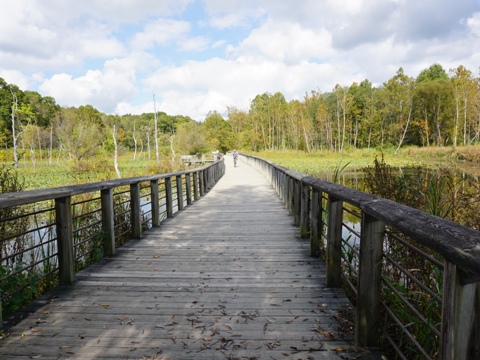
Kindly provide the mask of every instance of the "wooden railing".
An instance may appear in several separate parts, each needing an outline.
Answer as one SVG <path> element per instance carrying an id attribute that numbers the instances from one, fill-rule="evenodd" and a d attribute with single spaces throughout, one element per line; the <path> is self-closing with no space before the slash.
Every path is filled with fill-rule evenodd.
<path id="1" fill-rule="evenodd" d="M 392 353 L 394 358 L 407 359 L 480 359 L 480 232 L 403 205 L 349 188 L 327 182 L 284 168 L 266 160 L 251 156 L 242 155 L 240 159 L 261 171 L 269 180 L 293 216 L 295 224 L 299 226 L 301 235 L 310 238 L 312 256 L 324 256 L 327 266 L 326 287 L 344 287 L 355 306 L 355 341 L 357 346 L 375 347 L 381 345 Z"/>
<path id="2" fill-rule="evenodd" d="M 144 229 L 160 226 L 161 220 L 172 217 L 176 211 L 182 210 L 205 194 L 223 175 L 225 171 L 224 160 L 220 160 L 209 165 L 191 170 L 143 177 L 130 178 L 50 189 L 46 189 L 0 194 L 0 330 L 2 326 L 2 304 L 11 312 L 18 310 L 23 305 L 59 283 L 72 283 L 75 278 L 75 272 L 104 256 L 113 256 L 116 248 L 129 239 L 139 239 Z"/>

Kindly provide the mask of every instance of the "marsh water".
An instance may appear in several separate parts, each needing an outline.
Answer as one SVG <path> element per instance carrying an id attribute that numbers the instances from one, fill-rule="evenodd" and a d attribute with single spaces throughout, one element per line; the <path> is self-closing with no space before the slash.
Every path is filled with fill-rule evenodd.
<path id="1" fill-rule="evenodd" d="M 338 174 L 331 173 L 315 174 L 318 178 L 369 193 L 401 203 L 472 228 L 479 229 L 480 221 L 480 166 L 465 166 L 409 167 L 392 167 L 380 162 L 366 169 L 346 170 Z"/>

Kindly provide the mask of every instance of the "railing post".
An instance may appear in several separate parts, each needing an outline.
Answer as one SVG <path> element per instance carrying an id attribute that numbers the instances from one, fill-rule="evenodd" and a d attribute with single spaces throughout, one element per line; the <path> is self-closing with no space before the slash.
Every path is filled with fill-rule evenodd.
<path id="1" fill-rule="evenodd" d="M 140 197 L 140 183 L 130 184 L 130 196 L 131 214 L 132 236 L 133 239 L 140 239 L 142 234 L 141 214 Z"/>
<path id="2" fill-rule="evenodd" d="M 114 256 L 115 252 L 115 239 L 114 216 L 114 209 L 113 188 L 101 190 L 101 202 L 102 222 L 103 231 L 104 233 L 103 246 L 104 256 Z"/>
<path id="3" fill-rule="evenodd" d="M 327 233 L 327 244 L 326 265 L 327 275 L 326 273 L 327 283 L 327 287 L 333 288 L 337 288 L 341 287 L 341 253 L 342 231 L 343 202 L 342 201 L 331 196 L 328 197 L 328 210 Z"/>
<path id="4" fill-rule="evenodd" d="M 323 246 L 321 246 L 322 240 L 323 227 L 322 212 L 322 192 L 319 190 L 313 187 L 312 190 L 311 216 L 311 223 L 310 246 L 310 256 L 319 258 Z"/>
<path id="5" fill-rule="evenodd" d="M 367 346 L 378 346 L 380 314 L 381 275 L 383 244 L 385 229 L 384 223 L 365 213 L 362 214 L 359 264 L 358 275 L 355 335 L 355 344 L 360 347 Z"/>
<path id="6" fill-rule="evenodd" d="M 310 214 L 311 216 L 310 208 L 311 204 L 310 195 L 311 187 L 303 182 L 299 181 L 300 186 L 301 190 L 300 216 L 300 236 L 304 238 L 309 237 L 310 233 Z"/>
<path id="7" fill-rule="evenodd" d="M 191 205 L 192 203 L 192 190 L 191 177 L 189 173 L 187 174 L 185 174 L 186 192 L 186 197 L 187 205 Z"/>
<path id="8" fill-rule="evenodd" d="M 179 211 L 184 210 L 183 195 L 182 175 L 177 175 L 176 178 L 177 197 L 177 206 Z"/>
<path id="9" fill-rule="evenodd" d="M 292 177 L 293 187 L 292 207 L 291 211 L 294 218 L 294 223 L 295 227 L 300 225 L 301 205 L 301 182 L 293 178 Z"/>
<path id="10" fill-rule="evenodd" d="M 166 208 L 167 218 L 169 218 L 173 217 L 173 201 L 172 190 L 171 177 L 166 177 L 165 180 L 165 194 Z"/>
<path id="11" fill-rule="evenodd" d="M 281 184 L 283 196 L 283 198 L 282 198 L 284 206 L 287 207 L 288 197 L 288 183 L 286 175 L 283 171 L 279 173 Z"/>
<path id="12" fill-rule="evenodd" d="M 159 227 L 160 225 L 160 215 L 159 194 L 159 189 L 158 180 L 152 180 L 150 181 L 151 203 L 152 225 L 152 227 Z"/>
<path id="13" fill-rule="evenodd" d="M 203 170 L 199 172 L 199 174 L 200 196 L 204 196 L 205 192 L 205 181 L 204 170 Z"/>
<path id="14" fill-rule="evenodd" d="M 194 200 L 197 201 L 199 197 L 198 180 L 198 172 L 194 172 L 193 175 L 193 190 Z"/>
<path id="15" fill-rule="evenodd" d="M 443 301 L 442 324 L 440 344 L 440 355 L 439 359 L 444 360 L 467 359 L 480 359 L 480 324 L 479 320 L 480 314 L 480 283 L 462 284 L 460 278 L 460 271 L 456 265 L 446 260 L 445 261 L 443 280 Z"/>
<path id="16" fill-rule="evenodd" d="M 74 273 L 74 255 L 73 232 L 71 201 L 71 196 L 64 197 L 55 199 L 56 226 L 58 253 L 59 275 L 59 282 L 62 284 L 69 284 L 73 282 L 75 278 Z"/>
<path id="17" fill-rule="evenodd" d="M 294 179 L 288 175 L 286 173 L 287 192 L 288 190 L 287 197 L 287 204 L 286 206 L 290 213 L 293 215 L 293 208 L 294 208 L 293 204 L 294 200 L 293 201 L 294 195 Z"/>

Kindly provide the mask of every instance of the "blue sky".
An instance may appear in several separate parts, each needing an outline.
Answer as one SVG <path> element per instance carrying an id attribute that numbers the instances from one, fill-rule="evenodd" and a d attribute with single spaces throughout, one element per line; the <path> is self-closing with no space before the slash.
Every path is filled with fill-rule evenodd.
<path id="1" fill-rule="evenodd" d="M 435 63 L 441 64 L 446 70 L 463 65 L 478 76 L 480 65 L 480 0 L 171 0 L 22 0 L 10 1 L 0 0 L 0 76 L 24 90 L 33 90 L 54 97 L 61 106 L 77 106 L 89 104 L 108 114 L 153 112 L 152 92 L 156 93 L 157 109 L 173 115 L 180 113 L 201 121 L 211 109 L 225 115 L 228 105 L 247 110 L 252 99 L 263 92 L 282 92 L 288 100 L 301 99 L 312 90 L 331 91 L 337 83 L 344 86 L 367 79 L 378 85 L 392 77 L 401 66 L 409 76 L 417 76 L 420 71 Z"/>

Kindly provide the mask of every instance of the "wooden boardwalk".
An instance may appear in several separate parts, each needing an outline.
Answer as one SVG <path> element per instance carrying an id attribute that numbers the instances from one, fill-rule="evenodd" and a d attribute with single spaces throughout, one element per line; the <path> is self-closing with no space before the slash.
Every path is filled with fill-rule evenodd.
<path id="1" fill-rule="evenodd" d="M 174 217 L 162 223 L 160 228 L 147 231 L 141 240 L 133 240 L 117 250 L 117 256 L 105 259 L 77 274 L 74 285 L 58 287 L 38 301 L 45 304 L 9 331 L 10 335 L 0 341 L 0 359 L 304 359 L 374 359 L 374 354 L 353 349 L 349 326 L 343 315 L 349 304 L 342 290 L 325 288 L 324 262 L 309 257 L 309 242 L 299 238 L 298 230 L 277 196 L 261 174 L 242 162 L 234 169 L 231 158 L 226 157 L 227 173 L 206 196 Z"/>

